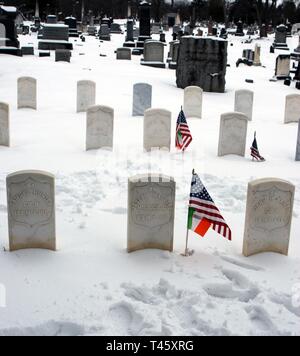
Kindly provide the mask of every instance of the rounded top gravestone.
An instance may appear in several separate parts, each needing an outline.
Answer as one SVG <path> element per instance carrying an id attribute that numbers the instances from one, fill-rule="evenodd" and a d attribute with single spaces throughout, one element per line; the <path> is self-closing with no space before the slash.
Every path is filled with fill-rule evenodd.
<path id="1" fill-rule="evenodd" d="M 184 89 L 184 112 L 187 118 L 197 118 L 201 119 L 202 117 L 202 108 L 203 94 L 203 90 L 199 87 L 195 86 L 191 86 Z"/>
<path id="2" fill-rule="evenodd" d="M 250 182 L 248 186 L 248 191 L 246 216 L 243 253 L 246 257 L 263 252 L 274 252 L 286 255 L 288 254 L 294 199 L 295 189 L 294 185 L 286 181 L 274 178 L 267 178 Z"/>
<path id="3" fill-rule="evenodd" d="M 10 145 L 9 123 L 9 105 L 5 103 L 1 103 L 0 101 L 0 146 L 5 146 L 9 147 Z"/>
<path id="4" fill-rule="evenodd" d="M 245 90 L 244 89 L 240 90 L 237 90 L 235 94 L 235 112 L 239 112 L 245 114 L 251 122 L 253 114 L 253 108 L 254 92 L 249 90 Z"/>
<path id="5" fill-rule="evenodd" d="M 88 80 L 82 80 L 77 82 L 77 112 L 86 112 L 90 106 L 94 106 L 95 105 L 96 97 L 96 83 L 92 81 Z"/>
<path id="6" fill-rule="evenodd" d="M 286 99 L 285 116 L 285 124 L 291 123 L 295 122 L 298 123 L 300 119 L 300 95 L 298 94 L 290 94 L 292 95 L 287 95 Z"/>
<path id="7" fill-rule="evenodd" d="M 219 139 L 218 156 L 223 156 L 232 154 L 235 155 L 245 156 L 247 135 L 248 123 L 248 117 L 242 113 L 235 112 L 231 113 L 226 113 L 221 116 L 220 131 Z"/>
<path id="8" fill-rule="evenodd" d="M 30 248 L 38 248 L 56 250 L 55 221 L 55 179 L 53 175 L 45 171 L 22 171 L 11 174 L 7 178 L 8 223 L 9 227 L 9 242 L 11 251 Z"/>
<path id="9" fill-rule="evenodd" d="M 149 109 L 145 111 L 144 122 L 144 149 L 147 151 L 151 151 L 151 149 L 161 149 L 170 150 L 171 140 L 171 118 L 172 114 L 168 111 L 163 109 Z"/>
<path id="10" fill-rule="evenodd" d="M 35 78 L 27 77 L 20 77 L 18 80 L 18 109 L 20 109 L 27 108 L 36 110 L 37 108 L 37 81 Z"/>
<path id="11" fill-rule="evenodd" d="M 87 120 L 86 143 L 86 150 L 98 149 L 102 148 L 109 149 L 113 149 L 113 141 L 114 119 L 114 109 L 106 106 L 93 106 L 88 108 L 87 113 Z"/>
<path id="12" fill-rule="evenodd" d="M 144 249 L 159 249 L 173 252 L 174 225 L 176 184 L 172 177 L 152 174 L 154 175 L 139 175 L 129 179 L 128 192 L 128 239 L 127 246 L 128 252 L 132 252 Z"/>
<path id="13" fill-rule="evenodd" d="M 136 83 L 133 88 L 133 116 L 144 116 L 145 110 L 151 108 L 152 104 L 152 87 L 150 84 L 144 83 Z"/>
<path id="14" fill-rule="evenodd" d="M 297 141 L 296 152 L 296 156 L 295 160 L 298 161 L 300 161 L 300 121 L 299 119 L 298 128 L 298 134 Z"/>

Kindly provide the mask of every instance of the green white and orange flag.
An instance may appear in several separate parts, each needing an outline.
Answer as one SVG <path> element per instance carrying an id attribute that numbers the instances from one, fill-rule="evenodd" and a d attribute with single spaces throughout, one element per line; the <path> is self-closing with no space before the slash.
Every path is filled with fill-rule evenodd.
<path id="1" fill-rule="evenodd" d="M 188 223 L 188 230 L 191 230 L 203 237 L 204 237 L 209 229 L 212 228 L 218 233 L 229 240 L 233 239 L 231 230 L 225 221 L 216 205 L 206 189 L 198 175 L 193 172 L 193 176 L 192 180 L 190 198 L 189 206 Z"/>

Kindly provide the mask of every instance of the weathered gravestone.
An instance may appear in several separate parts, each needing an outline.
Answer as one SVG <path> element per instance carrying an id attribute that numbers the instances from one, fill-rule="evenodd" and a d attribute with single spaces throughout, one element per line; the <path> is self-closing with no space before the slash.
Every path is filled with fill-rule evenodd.
<path id="1" fill-rule="evenodd" d="M 106 24 L 102 24 L 100 27 L 99 36 L 100 40 L 106 41 L 110 41 L 111 40 L 110 29 L 108 25 Z"/>
<path id="2" fill-rule="evenodd" d="M 254 60 L 253 65 L 255 66 L 259 66 L 263 65 L 261 63 L 261 46 L 257 44 L 256 43 L 254 54 Z"/>
<path id="3" fill-rule="evenodd" d="M 8 220 L 9 230 L 9 242 L 11 251 L 29 248 L 38 248 L 56 250 L 55 215 L 55 189 L 54 184 L 55 180 L 54 176 L 48 173 L 39 171 L 23 171 L 12 174 L 7 177 Z"/>
<path id="4" fill-rule="evenodd" d="M 298 161 L 300 161 L 300 121 L 299 119 L 298 130 L 297 144 L 296 149 L 296 156 L 295 160 Z"/>
<path id="5" fill-rule="evenodd" d="M 277 79 L 285 79 L 290 77 L 290 70 L 291 56 L 289 55 L 279 55 L 276 60 L 276 68 L 275 75 Z"/>
<path id="6" fill-rule="evenodd" d="M 29 77 L 20 77 L 18 80 L 18 109 L 20 109 L 27 108 L 36 110 L 37 108 L 37 83 L 36 79 Z"/>
<path id="7" fill-rule="evenodd" d="M 232 154 L 235 155 L 245 156 L 248 124 L 248 117 L 241 113 L 233 112 L 235 113 L 227 113 L 222 115 L 221 117 L 220 132 L 219 139 L 218 156 L 223 156 Z"/>
<path id="8" fill-rule="evenodd" d="M 296 123 L 299 122 L 300 118 L 300 95 L 298 94 L 290 94 L 292 95 L 287 95 L 286 99 L 285 116 L 285 124 L 296 122 Z"/>
<path id="9" fill-rule="evenodd" d="M 176 74 L 178 87 L 184 89 L 189 86 L 197 86 L 202 88 L 206 92 L 219 92 L 223 93 L 225 90 L 225 80 L 227 65 L 227 41 L 220 39 L 193 37 L 182 37 L 181 39 L 178 57 Z"/>
<path id="10" fill-rule="evenodd" d="M 171 118 L 172 114 L 168 111 L 163 109 L 149 109 L 145 111 L 144 122 L 144 149 L 147 151 L 151 151 L 151 149 L 155 149 L 170 150 L 171 138 Z"/>
<path id="11" fill-rule="evenodd" d="M 169 69 L 173 69 L 176 70 L 177 66 L 178 55 L 179 51 L 180 43 L 179 41 L 174 41 L 174 43 L 172 49 L 172 54 L 171 61 L 169 63 Z"/>
<path id="12" fill-rule="evenodd" d="M 251 122 L 253 114 L 253 110 L 254 92 L 249 90 L 237 90 L 235 94 L 235 112 L 239 112 L 245 114 Z"/>
<path id="13" fill-rule="evenodd" d="M 127 30 L 126 39 L 124 45 L 124 47 L 135 47 L 134 36 L 134 23 L 133 19 L 128 19 L 127 24 Z"/>
<path id="14" fill-rule="evenodd" d="M 50 24 L 57 24 L 57 16 L 55 15 L 48 15 L 47 18 L 47 23 Z"/>
<path id="15" fill-rule="evenodd" d="M 150 109 L 152 105 L 152 86 L 148 84 L 144 83 L 138 83 L 134 85 L 133 90 L 133 116 L 144 116 L 144 114 L 145 110 Z"/>
<path id="16" fill-rule="evenodd" d="M 172 252 L 173 250 L 174 229 L 175 199 L 176 185 L 173 178 L 159 175 L 140 175 L 129 179 L 128 194 L 128 238 L 127 246 L 128 252 L 132 252 L 145 249 L 157 249 L 166 250 Z"/>
<path id="17" fill-rule="evenodd" d="M 22 55 L 25 56 L 34 55 L 34 47 L 30 46 L 23 46 L 21 47 Z"/>
<path id="18" fill-rule="evenodd" d="M 284 50 L 288 50 L 287 39 L 287 30 L 286 26 L 282 24 L 276 28 L 275 41 L 273 45 L 274 48 Z"/>
<path id="19" fill-rule="evenodd" d="M 19 49 L 20 45 L 18 39 L 15 21 L 18 15 L 18 12 L 16 8 L 11 6 L 2 6 L 0 3 L 0 53 L 7 54 L 17 55 L 18 56 L 22 55 Z"/>
<path id="20" fill-rule="evenodd" d="M 144 57 L 145 58 L 141 59 L 141 64 L 143 65 L 160 68 L 165 68 L 164 57 L 164 47 L 165 47 L 164 43 L 163 43 L 159 41 L 147 40 L 144 44 Z"/>
<path id="21" fill-rule="evenodd" d="M 123 32 L 120 24 L 114 23 L 111 24 L 110 33 L 115 34 L 123 34 Z"/>
<path id="22" fill-rule="evenodd" d="M 200 87 L 193 86 L 185 88 L 184 93 L 184 112 L 186 117 L 189 118 L 197 118 L 202 119 L 202 109 L 203 95 L 203 91 Z"/>
<path id="23" fill-rule="evenodd" d="M 104 106 L 91 106 L 87 111 L 87 120 L 86 143 L 86 150 L 91 150 L 96 149 L 107 148 L 112 149 L 113 147 L 114 117 L 114 109 Z"/>
<path id="24" fill-rule="evenodd" d="M 73 48 L 73 44 L 69 42 L 69 26 L 60 24 L 54 25 L 48 24 L 43 27 L 42 35 L 42 39 L 39 42 L 38 46 L 39 50 L 46 50 L 67 49 L 72 50 Z"/>
<path id="25" fill-rule="evenodd" d="M 5 103 L 1 103 L 0 101 L 0 146 L 5 146 L 9 147 L 10 146 L 10 142 L 9 123 L 9 105 Z"/>
<path id="26" fill-rule="evenodd" d="M 117 60 L 131 60 L 131 49 L 129 48 L 124 47 L 122 48 L 118 48 L 117 51 Z"/>
<path id="27" fill-rule="evenodd" d="M 70 63 L 71 57 L 71 51 L 69 50 L 56 50 L 55 53 L 55 61 L 58 62 L 65 62 Z"/>
<path id="28" fill-rule="evenodd" d="M 293 211 L 295 188 L 291 183 L 277 179 L 272 178 L 257 180 L 249 183 L 248 191 L 245 228 L 243 254 L 247 257 L 256 254 L 266 252 L 274 252 L 288 255 L 290 235 L 291 226 Z"/>
<path id="29" fill-rule="evenodd" d="M 96 97 L 96 83 L 92 81 L 86 80 L 82 80 L 77 83 L 77 112 L 86 112 L 89 107 L 95 105 Z"/>

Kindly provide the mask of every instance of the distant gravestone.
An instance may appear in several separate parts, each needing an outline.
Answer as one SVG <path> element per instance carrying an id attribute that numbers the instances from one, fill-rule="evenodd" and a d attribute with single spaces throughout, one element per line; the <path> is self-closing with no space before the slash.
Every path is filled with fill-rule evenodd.
<path id="1" fill-rule="evenodd" d="M 111 40 L 110 29 L 108 25 L 107 24 L 103 24 L 100 26 L 100 30 L 99 35 L 100 40 L 106 41 L 110 41 Z"/>
<path id="2" fill-rule="evenodd" d="M 145 110 L 150 109 L 152 105 L 152 86 L 148 84 L 144 83 L 138 83 L 134 85 L 133 90 L 133 116 L 144 116 L 144 114 Z"/>
<path id="3" fill-rule="evenodd" d="M 59 50 L 59 49 L 55 51 L 55 61 L 58 62 L 65 62 L 70 63 L 71 57 L 71 51 L 69 50 Z"/>
<path id="4" fill-rule="evenodd" d="M 144 57 L 141 61 L 142 66 L 143 65 L 160 68 L 165 68 L 164 57 L 164 50 L 165 44 L 159 41 L 147 40 L 144 45 Z"/>
<path id="5" fill-rule="evenodd" d="M 276 68 L 275 75 L 277 79 L 285 79 L 290 77 L 290 70 L 291 56 L 289 55 L 280 55 L 277 57 L 276 64 Z"/>
<path id="6" fill-rule="evenodd" d="M 5 103 L 1 103 L 0 101 L 0 146 L 4 146 L 8 147 L 10 146 L 10 142 L 9 123 L 9 105 Z"/>
<path id="7" fill-rule="evenodd" d="M 228 42 L 221 39 L 187 36 L 181 38 L 177 63 L 176 77 L 177 87 L 184 89 L 189 86 L 197 86 L 201 88 L 206 92 L 219 92 L 224 93 L 225 91 L 227 63 L 227 52 Z"/>
<path id="8" fill-rule="evenodd" d="M 166 250 L 172 252 L 173 250 L 174 229 L 175 199 L 176 185 L 173 178 L 164 176 L 140 175 L 129 179 L 128 194 L 128 227 L 127 248 L 129 253 L 132 252 L 145 249 L 157 249 Z"/>
<path id="9" fill-rule="evenodd" d="M 113 147 L 114 118 L 114 109 L 104 106 L 91 106 L 87 111 L 87 120 L 86 143 L 86 150 L 91 150 L 95 149 L 108 148 L 112 149 Z"/>
<path id="10" fill-rule="evenodd" d="M 82 80 L 77 83 L 77 112 L 86 112 L 89 107 L 95 105 L 96 97 L 96 83 L 92 81 L 86 80 Z"/>
<path id="11" fill-rule="evenodd" d="M 197 118 L 201 119 L 202 117 L 202 110 L 203 94 L 203 90 L 199 87 L 193 86 L 191 86 L 184 89 L 184 112 L 187 118 Z"/>
<path id="12" fill-rule="evenodd" d="M 36 79 L 29 77 L 22 77 L 18 79 L 18 109 L 20 109 L 27 108 L 36 110 L 37 108 L 37 83 Z"/>
<path id="13" fill-rule="evenodd" d="M 261 46 L 257 44 L 256 43 L 254 54 L 254 60 L 253 65 L 255 66 L 259 66 L 263 65 L 261 63 Z"/>
<path id="14" fill-rule="evenodd" d="M 299 119 L 298 130 L 297 144 L 296 151 L 296 159 L 294 160 L 299 161 L 300 161 L 300 121 Z"/>
<path id="15" fill-rule="evenodd" d="M 163 149 L 170 150 L 171 138 L 171 112 L 161 109 L 149 109 L 145 111 L 144 122 L 144 149 L 147 151 L 151 151 L 151 149 Z"/>
<path id="16" fill-rule="evenodd" d="M 245 114 L 251 122 L 253 114 L 253 110 L 254 92 L 249 90 L 237 90 L 235 94 L 235 112 L 239 112 Z"/>
<path id="17" fill-rule="evenodd" d="M 291 94 L 286 97 L 285 117 L 285 124 L 296 122 L 296 123 L 299 122 L 300 118 L 300 95 L 298 94 Z"/>
<path id="18" fill-rule="evenodd" d="M 223 156 L 232 154 L 235 155 L 245 156 L 246 145 L 248 122 L 248 117 L 241 113 L 233 112 L 235 113 L 227 113 L 222 115 L 221 117 L 220 132 L 219 141 L 218 156 Z"/>
<path id="19" fill-rule="evenodd" d="M 273 43 L 274 48 L 282 49 L 284 50 L 288 49 L 287 40 L 287 27 L 283 24 L 276 28 L 275 38 L 274 45 Z"/>
<path id="20" fill-rule="evenodd" d="M 118 48 L 117 51 L 117 60 L 131 60 L 131 49 L 129 48 L 124 47 L 122 48 Z"/>
<path id="21" fill-rule="evenodd" d="M 288 255 L 290 235 L 291 226 L 293 211 L 295 188 L 291 183 L 282 180 L 270 178 L 258 180 L 249 183 L 247 203 L 243 253 L 247 257 L 256 254 L 266 252 L 273 252 Z"/>
<path id="22" fill-rule="evenodd" d="M 12 174 L 7 177 L 8 220 L 10 251 L 29 248 L 38 248 L 56 250 L 55 215 L 55 191 L 54 185 L 55 177 L 48 173 L 37 171 L 23 171 Z"/>

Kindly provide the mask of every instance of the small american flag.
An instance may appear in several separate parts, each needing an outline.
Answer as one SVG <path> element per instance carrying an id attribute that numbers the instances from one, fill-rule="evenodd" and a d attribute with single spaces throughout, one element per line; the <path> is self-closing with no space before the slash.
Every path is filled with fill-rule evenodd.
<path id="1" fill-rule="evenodd" d="M 177 121 L 176 136 L 176 148 L 177 148 L 183 151 L 189 146 L 193 139 L 191 133 L 189 129 L 185 115 L 182 109 L 181 110 Z"/>
<path id="2" fill-rule="evenodd" d="M 258 146 L 256 137 L 256 133 L 255 131 L 254 139 L 251 149 L 251 155 L 253 159 L 254 160 L 262 162 L 266 161 L 265 160 L 265 158 L 261 156 L 259 150 L 258 151 Z"/>
<path id="3" fill-rule="evenodd" d="M 205 236 L 210 227 L 211 227 L 218 233 L 228 240 L 232 240 L 232 234 L 231 230 L 225 221 L 208 192 L 204 186 L 201 180 L 197 174 L 193 173 L 193 176 L 190 195 L 189 210 L 188 229 L 192 230 L 196 233 L 203 237 Z"/>

